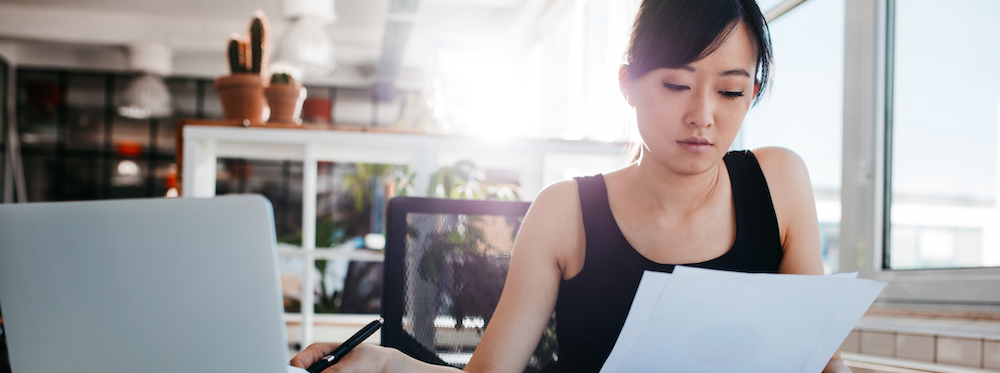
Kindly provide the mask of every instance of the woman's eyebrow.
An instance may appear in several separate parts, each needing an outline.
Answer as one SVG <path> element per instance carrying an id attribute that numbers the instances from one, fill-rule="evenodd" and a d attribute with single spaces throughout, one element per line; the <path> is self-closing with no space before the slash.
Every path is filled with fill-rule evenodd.
<path id="1" fill-rule="evenodd" d="M 749 77 L 747 78 L 752 77 L 750 73 L 747 70 L 743 69 L 732 69 L 734 70 L 729 70 L 721 72 L 719 75 L 722 76 L 731 76 L 735 75 Z"/>
<path id="2" fill-rule="evenodd" d="M 733 69 L 724 71 L 718 74 L 720 76 L 744 76 L 749 78 L 753 76 L 746 70 L 737 68 L 738 69 Z M 676 68 L 678 70 L 682 70 L 692 72 L 697 72 L 697 69 L 689 65 L 684 65 Z"/>

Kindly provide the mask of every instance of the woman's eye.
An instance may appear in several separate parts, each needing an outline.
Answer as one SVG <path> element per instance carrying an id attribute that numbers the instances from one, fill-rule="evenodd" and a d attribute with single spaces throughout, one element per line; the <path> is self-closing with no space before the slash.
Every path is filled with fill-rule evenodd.
<path id="1" fill-rule="evenodd" d="M 671 90 L 672 91 L 683 91 L 689 89 L 689 87 L 687 86 L 675 84 L 667 83 L 663 83 L 663 87 L 664 87 Z"/>
<path id="2" fill-rule="evenodd" d="M 721 94 L 728 98 L 734 98 L 743 97 L 744 95 L 743 91 L 720 91 Z"/>

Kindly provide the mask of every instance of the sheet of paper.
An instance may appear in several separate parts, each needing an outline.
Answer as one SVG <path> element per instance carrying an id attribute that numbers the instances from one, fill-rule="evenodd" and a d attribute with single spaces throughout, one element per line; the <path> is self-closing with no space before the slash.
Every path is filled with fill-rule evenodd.
<path id="1" fill-rule="evenodd" d="M 649 319 L 665 288 L 672 274 L 662 272 L 646 271 L 642 275 L 640 283 L 622 330 L 619 335 L 614 348 L 603 366 L 618 366 L 626 357 L 634 342 L 638 338 Z"/>
<path id="2" fill-rule="evenodd" d="M 672 274 L 644 275 L 629 315 L 618 340 L 601 372 L 820 372 L 834 352 L 884 287 L 884 283 L 853 278 L 856 274 L 821 276 L 752 274 L 677 266 Z"/>

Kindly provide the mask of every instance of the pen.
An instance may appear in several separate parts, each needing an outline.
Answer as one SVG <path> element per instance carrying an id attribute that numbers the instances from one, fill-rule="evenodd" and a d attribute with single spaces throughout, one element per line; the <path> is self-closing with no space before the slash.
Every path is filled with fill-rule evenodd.
<path id="1" fill-rule="evenodd" d="M 370 336 L 381 327 L 384 322 L 384 318 L 380 317 L 373 321 L 360 330 L 334 350 L 310 366 L 307 371 L 311 373 L 319 373 L 337 362 L 351 350 Z"/>

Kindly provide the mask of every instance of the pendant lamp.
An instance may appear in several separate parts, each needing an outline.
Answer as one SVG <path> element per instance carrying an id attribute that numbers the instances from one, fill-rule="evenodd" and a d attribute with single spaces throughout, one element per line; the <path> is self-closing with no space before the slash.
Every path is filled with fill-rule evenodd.
<path id="1" fill-rule="evenodd" d="M 170 73 L 172 58 L 172 50 L 165 45 L 157 43 L 133 43 L 128 49 L 130 68 L 142 74 L 130 81 L 122 94 L 123 104 L 117 108 L 119 115 L 130 118 L 143 119 L 166 117 L 173 115 L 171 103 L 171 93 L 161 77 Z"/>

